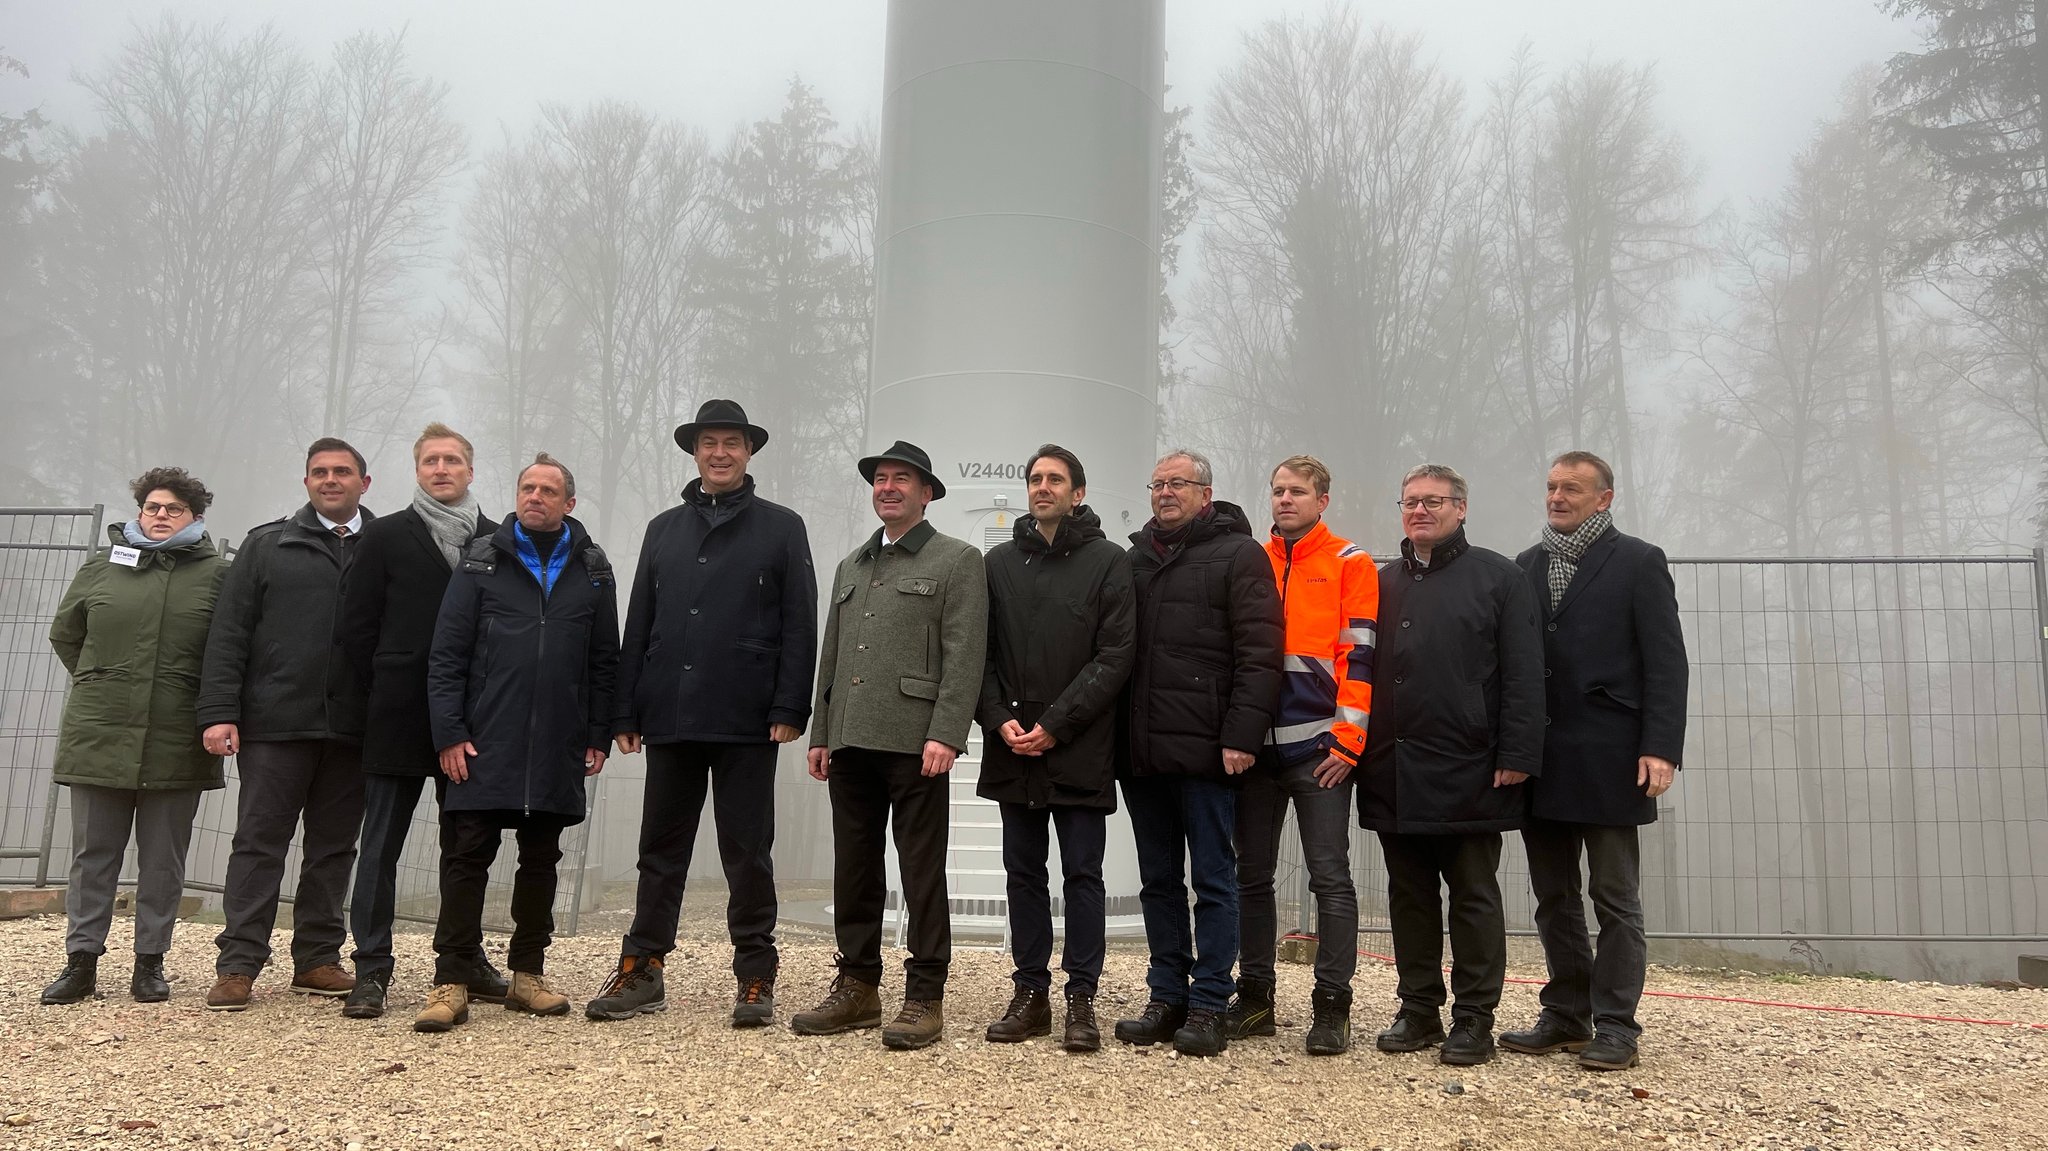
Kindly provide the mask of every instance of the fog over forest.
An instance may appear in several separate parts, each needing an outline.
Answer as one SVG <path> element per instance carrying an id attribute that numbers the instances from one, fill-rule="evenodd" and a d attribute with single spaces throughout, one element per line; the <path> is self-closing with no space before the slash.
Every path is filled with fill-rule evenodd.
<path id="1" fill-rule="evenodd" d="M 1221 496 L 1254 505 L 1273 461 L 1310 450 L 1334 469 L 1338 527 L 1382 555 L 1399 539 L 1393 501 L 1401 471 L 1428 458 L 1471 477 L 1475 538 L 1512 551 L 1535 537 L 1545 461 L 1568 447 L 1597 450 L 1617 465 L 1620 523 L 1681 555 L 2011 554 L 2048 534 L 2048 196 L 2031 5 L 2007 0 L 1834 0 L 1658 6 L 1587 0 L 1536 6 L 1457 0 L 1426 14 L 1390 5 L 1169 3 L 1161 251 L 1160 441 L 1212 454 Z M 58 5 L 0 2 L 0 505 L 126 504 L 125 480 L 154 464 L 186 465 L 216 490 L 215 534 L 230 539 L 297 506 L 300 453 L 317 434 L 344 435 L 371 457 L 373 510 L 402 507 L 412 488 L 407 448 L 423 422 L 444 418 L 477 442 L 483 507 L 507 512 L 515 463 L 545 448 L 577 470 L 581 520 L 627 564 L 643 526 L 695 474 L 669 435 L 708 396 L 736 397 L 775 437 L 753 466 L 764 492 L 805 512 L 823 558 L 872 527 L 852 461 L 865 452 L 884 3 L 765 4 L 756 16 L 598 4 L 545 13 L 456 4 L 426 16 L 374 2 L 304 13 L 256 3 Z M 1027 394 L 997 419 L 1041 421 L 1050 440 L 1087 413 L 1037 411 Z"/>

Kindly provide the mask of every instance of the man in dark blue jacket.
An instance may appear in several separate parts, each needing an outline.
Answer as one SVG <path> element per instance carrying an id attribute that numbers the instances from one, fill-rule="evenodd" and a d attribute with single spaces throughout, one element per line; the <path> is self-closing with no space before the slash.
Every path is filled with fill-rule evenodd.
<path id="1" fill-rule="evenodd" d="M 816 586 L 805 526 L 797 513 L 757 495 L 747 464 L 769 439 L 733 400 L 713 399 L 675 433 L 678 445 L 693 455 L 700 476 L 683 490 L 683 504 L 654 518 L 645 537 L 627 616 L 613 726 L 621 754 L 647 749 L 648 770 L 640 836 L 636 910 L 617 968 L 585 1013 L 591 1020 L 624 1019 L 666 1008 L 662 967 L 675 942 L 680 909 L 706 791 L 711 792 L 718 845 L 729 890 L 727 915 L 737 989 L 731 1022 L 737 1028 L 769 1023 L 779 960 L 773 937 L 779 911 L 773 871 L 775 768 L 778 747 L 800 736 L 811 714 L 810 685 L 816 658 Z"/>
<path id="2" fill-rule="evenodd" d="M 505 829 L 514 830 L 519 851 L 510 906 L 514 928 L 507 959 L 512 975 L 504 1006 L 541 1015 L 566 1015 L 571 1004 L 544 981 L 544 954 L 551 939 L 561 832 L 587 815 L 584 778 L 601 772 L 606 758 L 619 657 L 615 583 L 610 563 L 579 522 L 566 514 L 575 507 L 573 474 L 545 452 L 519 474 L 515 511 L 491 538 L 470 543 L 444 594 L 429 660 L 427 689 L 433 738 L 448 785 L 442 802 L 441 907 L 435 936 L 436 984 L 414 1025 L 418 1031 L 446 1031 L 466 1020 L 489 871 Z"/>
<path id="3" fill-rule="evenodd" d="M 1548 710 L 1542 779 L 1531 784 L 1531 819 L 1523 832 L 1536 904 L 1535 918 L 1551 976 L 1540 997 L 1544 1009 L 1532 1029 L 1502 1034 L 1501 1045 L 1523 1053 L 1577 1052 L 1580 1065 L 1594 1071 L 1635 1067 L 1641 1027 L 1635 1019 L 1647 958 L 1640 890 L 1638 827 L 1657 819 L 1656 798 L 1672 786 L 1684 742 L 1688 665 L 1672 577 L 1661 549 L 1618 531 L 1612 524 L 1613 474 L 1606 462 L 1588 452 L 1567 452 L 1552 464 L 1546 488 L 1547 523 L 1540 543 L 1517 557 L 1543 610 Z M 1588 940 L 1581 880 L 1582 855 L 1599 928 L 1597 951 Z"/>
<path id="4" fill-rule="evenodd" d="M 251 530 L 224 579 L 208 633 L 196 711 L 203 745 L 212 754 L 238 756 L 237 822 L 225 882 L 216 981 L 204 1000 L 208 1010 L 239 1011 L 250 1005 L 252 982 L 271 957 L 270 941 L 291 839 L 303 820 L 300 871 L 293 910 L 292 992 L 337 997 L 350 995 L 355 979 L 339 962 L 346 937 L 343 905 L 362 817 L 364 786 L 359 762 L 364 700 L 336 638 L 338 590 L 366 523 L 375 518 L 359 504 L 371 482 L 362 455 L 343 440 L 322 437 L 309 446 L 304 483 L 310 501 L 292 516 Z"/>

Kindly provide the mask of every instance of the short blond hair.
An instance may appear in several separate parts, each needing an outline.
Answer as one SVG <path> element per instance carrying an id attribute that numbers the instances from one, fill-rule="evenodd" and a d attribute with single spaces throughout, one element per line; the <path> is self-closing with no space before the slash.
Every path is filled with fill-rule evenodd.
<path id="1" fill-rule="evenodd" d="M 1279 470 L 1288 470 L 1310 480 L 1317 496 L 1329 495 L 1332 479 L 1327 467 L 1318 459 L 1310 455 L 1297 455 L 1285 459 L 1274 468 L 1272 475 L 1276 477 Z"/>
<path id="2" fill-rule="evenodd" d="M 474 462 L 474 451 L 472 443 L 464 436 L 447 425 L 437 421 L 428 424 L 422 431 L 413 446 L 413 457 L 417 465 L 424 444 L 430 440 L 441 439 L 452 439 L 460 444 L 465 458 L 465 462 L 473 466 Z"/>

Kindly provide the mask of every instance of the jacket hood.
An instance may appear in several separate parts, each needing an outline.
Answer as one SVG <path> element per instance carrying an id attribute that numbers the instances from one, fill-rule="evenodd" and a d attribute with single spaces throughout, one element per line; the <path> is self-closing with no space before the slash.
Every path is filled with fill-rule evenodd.
<path id="1" fill-rule="evenodd" d="M 1087 505 L 1077 505 L 1069 515 L 1062 519 L 1053 539 L 1049 543 L 1039 531 L 1036 520 L 1027 515 L 1019 518 L 1015 526 L 1013 537 L 1020 549 L 1039 554 L 1068 553 L 1092 541 L 1105 538 L 1099 516 Z"/>
<path id="2" fill-rule="evenodd" d="M 1190 523 L 1182 540 L 1182 544 L 1189 544 L 1223 534 L 1234 533 L 1252 538 L 1249 519 L 1240 506 L 1228 501 L 1216 500 L 1210 504 L 1211 514 L 1206 517 L 1198 517 Z M 1130 537 L 1134 543 L 1151 544 L 1154 538 L 1163 533 L 1155 516 Z"/>

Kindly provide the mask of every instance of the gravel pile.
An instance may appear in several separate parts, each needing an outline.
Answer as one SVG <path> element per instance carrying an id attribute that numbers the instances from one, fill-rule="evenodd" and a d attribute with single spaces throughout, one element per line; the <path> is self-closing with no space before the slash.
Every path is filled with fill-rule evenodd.
<path id="1" fill-rule="evenodd" d="M 1280 1036 L 1238 1043 L 1214 1061 L 1115 1044 L 1092 1056 L 1064 1056 L 1049 1039 L 1016 1046 L 985 1044 L 979 1031 L 1008 1001 L 1007 959 L 991 950 L 959 950 L 947 1001 L 948 1041 L 920 1053 L 885 1052 L 875 1033 L 807 1040 L 786 1030 L 787 1015 L 813 1003 L 830 977 L 831 944 L 815 929 L 786 930 L 777 1027 L 744 1033 L 728 1029 L 729 953 L 717 924 L 696 916 L 668 971 L 669 1011 L 627 1023 L 588 1024 L 579 1012 L 616 957 L 617 936 L 602 921 L 552 949 L 551 974 L 579 1004 L 573 1017 L 543 1021 L 484 1006 L 451 1035 L 421 1036 L 409 1030 L 429 969 L 428 936 L 401 933 L 392 1013 L 373 1023 L 342 1019 L 338 1002 L 290 995 L 275 968 L 258 981 L 254 1007 L 238 1016 L 206 1013 L 199 1002 L 211 979 L 213 927 L 183 923 L 169 965 L 175 994 L 168 1004 L 136 1005 L 126 997 L 126 922 L 117 922 L 96 1003 L 43 1009 L 36 995 L 62 964 L 61 918 L 0 922 L 0 1147 L 203 1146 L 378 1151 L 397 1148 L 1198 1148 L 1241 1149 L 1736 1147 L 1810 1148 L 2040 1148 L 2048 1131 L 2048 1032 L 1665 998 L 1644 1001 L 1644 1066 L 1615 1076 L 1584 1073 L 1564 1059 L 1509 1055 L 1481 1069 L 1445 1069 L 1431 1055 L 1385 1056 L 1371 1050 L 1371 1035 L 1394 1011 L 1392 971 L 1363 960 L 1358 979 L 1358 1049 L 1346 1057 L 1312 1060 L 1301 1051 L 1311 973 L 1283 964 Z M 1835 979 L 1798 981 L 1653 968 L 1652 990 L 2048 1023 L 2048 993 Z M 1126 944 L 1111 950 L 1102 1003 L 1103 1022 L 1142 1005 L 1143 953 Z M 1535 987 L 1510 985 L 1500 1020 L 1511 1027 L 1535 1016 Z M 1511 976 L 1540 980 L 1541 968 L 1518 963 Z M 901 975 L 884 995 L 893 1009 Z"/>

